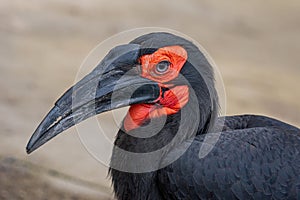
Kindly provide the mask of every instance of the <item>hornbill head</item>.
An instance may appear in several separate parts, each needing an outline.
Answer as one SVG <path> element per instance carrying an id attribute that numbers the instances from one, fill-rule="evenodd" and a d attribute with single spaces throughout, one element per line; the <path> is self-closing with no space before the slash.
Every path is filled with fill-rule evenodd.
<path id="1" fill-rule="evenodd" d="M 152 33 L 141 36 L 135 39 L 128 44 L 118 46 L 112 49 L 97 66 L 94 70 L 64 93 L 57 101 L 55 105 L 43 120 L 35 131 L 27 145 L 26 149 L 28 154 L 32 152 L 55 136 L 67 129 L 94 115 L 125 106 L 130 106 L 129 110 L 123 122 L 122 127 L 126 133 L 136 130 L 149 123 L 149 120 L 175 115 L 181 112 L 185 107 L 189 107 L 189 112 L 184 118 L 190 118 L 183 121 L 189 121 L 197 124 L 197 133 L 207 131 L 207 127 L 211 125 L 216 115 L 217 97 L 214 87 L 213 69 L 201 51 L 191 42 L 181 37 L 168 33 L 158 32 L 160 33 Z M 194 114 L 198 120 L 191 119 Z"/>

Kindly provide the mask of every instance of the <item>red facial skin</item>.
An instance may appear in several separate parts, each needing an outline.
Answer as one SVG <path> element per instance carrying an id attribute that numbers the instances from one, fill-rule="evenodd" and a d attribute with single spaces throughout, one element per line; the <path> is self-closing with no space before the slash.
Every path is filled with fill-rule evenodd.
<path id="1" fill-rule="evenodd" d="M 166 83 L 178 77 L 180 71 L 187 59 L 187 52 L 183 47 L 179 46 L 169 46 L 158 49 L 158 50 L 152 54 L 146 55 L 140 57 L 141 71 L 141 76 L 148 79 L 152 80 L 156 82 L 161 86 L 169 89 L 162 94 L 162 90 L 161 93 L 155 104 L 138 104 L 130 106 L 130 108 L 124 120 L 124 127 L 127 133 L 128 132 L 141 126 L 143 122 L 149 119 L 160 117 L 164 115 L 169 115 L 177 113 L 188 101 L 189 97 L 189 91 L 188 86 L 181 85 L 173 87 L 174 86 Z M 170 63 L 166 71 L 162 72 L 158 71 L 156 67 L 158 63 L 163 62 L 161 61 L 166 61 Z"/>

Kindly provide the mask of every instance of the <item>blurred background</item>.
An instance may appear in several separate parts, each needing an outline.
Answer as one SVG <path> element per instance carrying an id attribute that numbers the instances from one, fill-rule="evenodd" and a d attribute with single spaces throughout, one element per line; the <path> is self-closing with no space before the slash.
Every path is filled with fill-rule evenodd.
<path id="1" fill-rule="evenodd" d="M 227 98 L 227 115 L 249 113 L 261 114 L 278 118 L 293 125 L 300 126 L 300 94 L 299 90 L 300 60 L 300 2 L 296 0 L 268 0 L 264 1 L 258 0 L 247 1 L 233 0 L 226 1 L 204 0 L 167 1 L 163 0 L 141 1 L 126 0 L 120 1 L 92 0 L 42 0 L 14 0 L 8 1 L 0 0 L 0 166 L 0 199 L 112 199 L 111 181 L 107 176 L 107 168 L 92 158 L 83 147 L 74 128 L 67 131 L 29 156 L 25 153 L 25 145 L 38 124 L 56 100 L 74 81 L 78 68 L 91 49 L 100 42 L 114 34 L 136 27 L 155 26 L 175 29 L 195 39 L 207 50 L 218 66 L 224 79 Z"/>

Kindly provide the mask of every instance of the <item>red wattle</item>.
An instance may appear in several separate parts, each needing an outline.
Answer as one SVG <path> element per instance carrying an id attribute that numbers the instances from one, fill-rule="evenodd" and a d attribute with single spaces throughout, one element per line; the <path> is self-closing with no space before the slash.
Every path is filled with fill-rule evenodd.
<path id="1" fill-rule="evenodd" d="M 156 104 L 138 104 L 130 106 L 130 108 L 124 120 L 124 127 L 127 132 L 131 130 L 135 129 L 141 126 L 141 124 L 147 120 L 160 117 L 165 115 L 169 115 L 177 113 L 188 101 L 189 97 L 189 92 L 187 86 L 177 86 L 167 91 L 165 91 L 163 97 L 161 95 L 158 100 Z"/>

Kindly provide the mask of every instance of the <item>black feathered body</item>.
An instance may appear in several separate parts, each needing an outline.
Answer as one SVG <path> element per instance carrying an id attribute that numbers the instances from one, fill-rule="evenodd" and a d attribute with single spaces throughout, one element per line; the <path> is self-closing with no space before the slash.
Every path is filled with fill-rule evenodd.
<path id="1" fill-rule="evenodd" d="M 199 152 L 201 147 L 205 142 L 204 137 L 213 137 L 215 133 L 198 134 L 194 139 L 189 139 L 183 142 L 172 149 L 163 157 L 166 158 L 180 150 L 182 146 L 189 146 L 183 155 L 173 163 L 159 170 L 147 173 L 126 173 L 111 169 L 111 173 L 116 196 L 119 199 L 300 199 L 300 133 L 299 129 L 274 119 L 261 116 L 247 115 L 239 116 L 226 117 L 224 127 L 217 142 L 209 153 L 204 158 L 199 158 Z M 127 137 L 124 134 L 120 133 L 118 137 Z M 132 148 L 136 148 L 136 144 L 132 144 Z M 128 143 L 126 149 L 131 145 Z M 126 139 L 127 142 L 131 140 Z"/>

